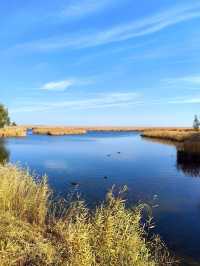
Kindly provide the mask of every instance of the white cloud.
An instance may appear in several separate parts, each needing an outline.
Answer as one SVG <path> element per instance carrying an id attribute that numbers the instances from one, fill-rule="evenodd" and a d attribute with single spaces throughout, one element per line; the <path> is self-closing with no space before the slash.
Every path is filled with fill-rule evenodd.
<path id="1" fill-rule="evenodd" d="M 80 86 L 92 84 L 94 81 L 94 79 L 92 78 L 88 79 L 69 79 L 58 81 L 53 81 L 46 83 L 40 87 L 41 90 L 52 91 L 63 91 L 73 86 Z"/>
<path id="2" fill-rule="evenodd" d="M 62 91 L 70 87 L 74 84 L 74 81 L 72 80 L 65 80 L 56 82 L 51 82 L 44 84 L 41 88 L 42 90 L 57 91 Z"/>
<path id="3" fill-rule="evenodd" d="M 92 47 L 108 44 L 110 43 L 124 41 L 130 39 L 155 33 L 182 22 L 198 18 L 200 18 L 200 3 L 196 1 L 196 4 L 194 4 L 183 6 L 177 6 L 166 11 L 161 12 L 141 19 L 129 22 L 125 24 L 121 24 L 105 30 L 101 31 L 92 32 L 85 34 L 80 31 L 78 35 L 66 36 L 58 36 L 50 38 L 37 41 L 29 42 L 17 45 L 15 48 L 20 49 L 27 51 L 38 51 L 42 52 L 68 48 L 76 49 Z"/>

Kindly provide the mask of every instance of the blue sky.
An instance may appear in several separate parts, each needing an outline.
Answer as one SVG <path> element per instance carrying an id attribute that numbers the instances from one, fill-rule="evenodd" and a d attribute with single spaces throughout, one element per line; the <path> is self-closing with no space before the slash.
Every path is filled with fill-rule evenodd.
<path id="1" fill-rule="evenodd" d="M 200 0 L 161 0 L 157 1 L 141 0 L 76 0 L 10 1 L 1 1 L 0 18 L 0 56 L 1 60 L 0 69 L 0 101 L 9 108 L 12 119 L 21 124 L 107 125 L 165 125 L 191 125 L 195 113 L 200 114 Z"/>

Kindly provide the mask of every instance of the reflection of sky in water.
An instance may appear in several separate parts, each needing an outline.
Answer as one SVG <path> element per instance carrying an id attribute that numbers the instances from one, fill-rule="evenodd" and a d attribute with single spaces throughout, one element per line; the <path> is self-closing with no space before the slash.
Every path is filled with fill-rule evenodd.
<path id="1" fill-rule="evenodd" d="M 92 206 L 104 198 L 106 192 L 115 184 L 118 186 L 128 185 L 129 190 L 127 196 L 129 205 L 139 201 L 147 202 L 157 207 L 153 209 L 156 224 L 157 224 L 156 230 L 168 243 L 172 247 L 177 251 L 195 257 L 200 257 L 200 249 L 198 244 L 200 233 L 200 178 L 194 178 L 177 169 L 176 148 L 172 145 L 157 143 L 143 139 L 136 133 L 91 133 L 83 136 L 48 137 L 50 136 L 30 136 L 20 139 L 10 139 L 6 141 L 6 147 L 10 153 L 10 160 L 13 162 L 19 162 L 24 166 L 29 166 L 30 170 L 35 170 L 37 174 L 41 175 L 46 174 L 49 176 L 49 183 L 56 193 L 66 196 L 69 192 L 74 189 L 72 183 L 76 183 L 80 184 L 78 190 L 90 206 Z"/>
<path id="2" fill-rule="evenodd" d="M 69 168 L 69 164 L 68 166 L 67 162 L 59 160 L 47 160 L 45 161 L 44 162 L 44 167 L 47 169 L 58 170 L 58 171 L 62 170 L 60 171 L 65 171 L 67 172 Z"/>

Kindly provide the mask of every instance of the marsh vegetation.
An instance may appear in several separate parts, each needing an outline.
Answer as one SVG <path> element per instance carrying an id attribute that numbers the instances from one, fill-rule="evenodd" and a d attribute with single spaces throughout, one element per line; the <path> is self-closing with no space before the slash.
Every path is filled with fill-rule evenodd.
<path id="1" fill-rule="evenodd" d="M 178 130 L 170 130 L 166 129 L 164 130 L 155 130 L 145 131 L 140 135 L 143 137 L 168 140 L 173 141 L 182 142 L 186 140 L 188 140 L 200 135 L 200 133 L 195 131 L 195 130 L 190 129 L 188 130 L 176 129 Z"/>
<path id="2" fill-rule="evenodd" d="M 148 238 L 147 234 L 141 221 L 143 207 L 139 206 L 133 209 L 126 209 L 123 197 L 123 190 L 116 192 L 112 189 L 107 195 L 106 200 L 92 211 L 88 210 L 83 202 L 79 199 L 73 202 L 65 202 L 65 200 L 61 200 L 55 203 L 50 200 L 51 192 L 46 183 L 46 177 L 39 181 L 31 176 L 27 171 L 18 168 L 12 165 L 0 166 L 0 256 L 1 266 L 28 265 L 61 265 L 82 266 L 97 265 L 101 266 L 110 265 L 116 266 L 121 265 L 151 266 L 156 265 L 172 265 L 173 261 L 170 256 L 164 244 L 160 241 L 159 237 Z"/>

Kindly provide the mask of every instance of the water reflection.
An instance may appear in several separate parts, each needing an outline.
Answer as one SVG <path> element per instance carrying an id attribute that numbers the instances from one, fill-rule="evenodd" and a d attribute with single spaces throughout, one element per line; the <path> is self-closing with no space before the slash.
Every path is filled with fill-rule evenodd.
<path id="1" fill-rule="evenodd" d="M 176 148 L 176 165 L 178 170 L 183 172 L 185 175 L 195 177 L 200 177 L 200 139 L 198 138 L 189 141 L 185 141 L 184 143 L 175 142 L 166 140 L 158 139 L 144 138 L 147 140 L 153 142 L 170 145 Z"/>
<path id="2" fill-rule="evenodd" d="M 187 141 L 177 146 L 177 169 L 182 171 L 185 175 L 189 175 L 193 177 L 200 177 L 200 142 L 198 141 Z"/>
<path id="3" fill-rule="evenodd" d="M 6 148 L 5 146 L 5 142 L 4 139 L 0 139 L 0 162 L 1 164 L 5 163 L 9 161 L 9 152 Z"/>

